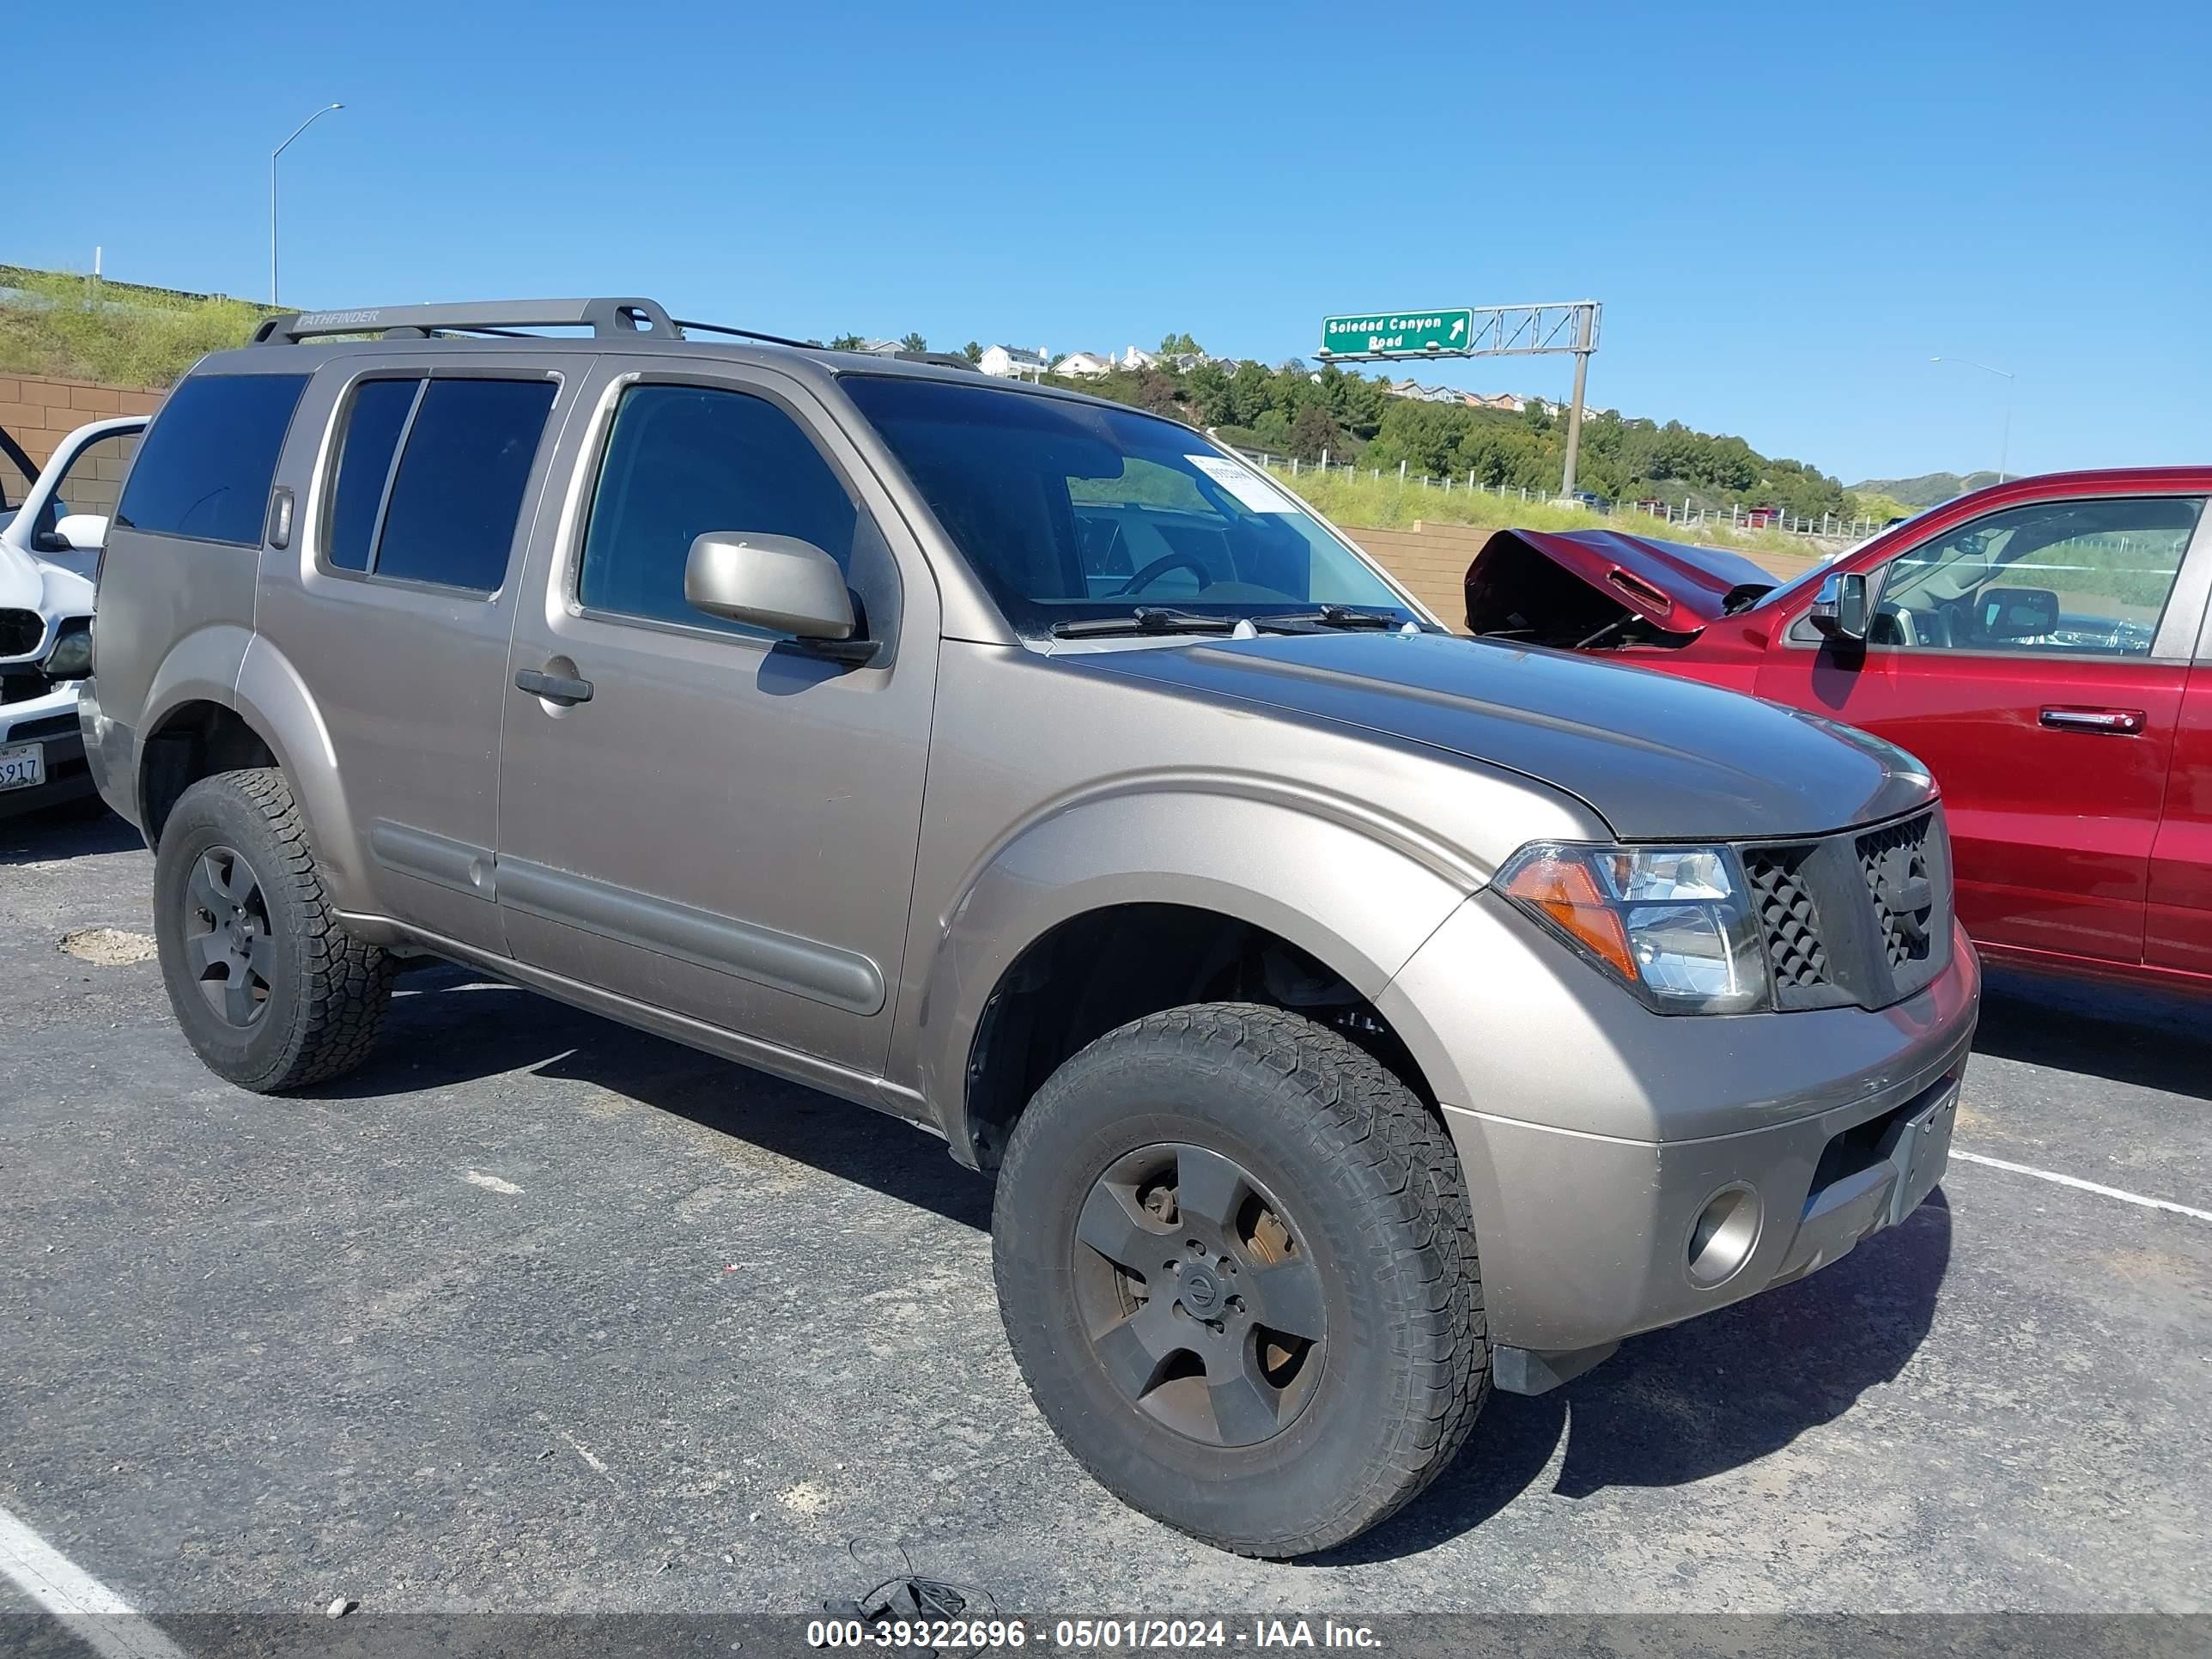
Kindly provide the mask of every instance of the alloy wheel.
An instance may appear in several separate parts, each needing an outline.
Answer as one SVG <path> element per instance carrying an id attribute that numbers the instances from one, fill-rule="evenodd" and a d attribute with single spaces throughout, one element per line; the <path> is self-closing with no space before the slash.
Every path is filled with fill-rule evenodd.
<path id="1" fill-rule="evenodd" d="M 264 1014 L 270 996 L 273 949 L 266 900 L 258 878 L 242 855 L 228 847 L 210 847 L 196 861 L 187 883 L 183 945 L 187 969 L 211 1009 L 229 1025 L 240 1029 L 251 1028 Z"/>
<path id="2" fill-rule="evenodd" d="M 1327 1320 L 1322 1275 L 1285 1210 L 1248 1170 L 1224 1154 L 1184 1143 L 1146 1147 L 1118 1158 L 1096 1180 L 1076 1222 L 1074 1288 L 1079 1315 L 1104 1375 L 1133 1406 L 1175 1431 L 1206 1445 L 1230 1448 L 1255 1445 L 1285 1430 L 1311 1397 L 1326 1356 Z"/>

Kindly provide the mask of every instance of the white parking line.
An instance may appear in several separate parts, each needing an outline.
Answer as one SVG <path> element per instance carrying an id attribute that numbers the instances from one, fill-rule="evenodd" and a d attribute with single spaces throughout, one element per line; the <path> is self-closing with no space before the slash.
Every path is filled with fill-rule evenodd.
<path id="1" fill-rule="evenodd" d="M 27 1593 L 41 1610 L 55 1617 L 70 1634 L 109 1659 L 188 1659 L 182 1650 L 103 1583 L 79 1569 L 14 1514 L 0 1507 L 0 1571 Z"/>
<path id="2" fill-rule="evenodd" d="M 2058 1172 L 1960 1150 L 1954 1146 L 1949 1154 L 1953 1158 L 2026 1176 L 2148 1208 L 2176 1213 L 2203 1221 L 2212 1222 L 2212 1211 L 2197 1208 L 2170 1200 L 2139 1194 Z"/>

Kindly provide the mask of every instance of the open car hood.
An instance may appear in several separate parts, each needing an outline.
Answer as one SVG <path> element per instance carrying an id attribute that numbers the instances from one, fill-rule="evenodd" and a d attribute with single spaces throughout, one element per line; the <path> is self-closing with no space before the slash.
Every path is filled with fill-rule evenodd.
<path id="1" fill-rule="evenodd" d="M 1673 636 L 1669 642 L 1681 644 L 1715 620 L 1778 585 L 1773 575 L 1749 560 L 1729 552 L 1605 530 L 1550 532 L 1516 528 L 1493 533 L 1471 564 L 1464 580 L 1467 624 L 1474 634 L 1510 636 L 1534 643 L 1575 647 L 1592 638 Z"/>

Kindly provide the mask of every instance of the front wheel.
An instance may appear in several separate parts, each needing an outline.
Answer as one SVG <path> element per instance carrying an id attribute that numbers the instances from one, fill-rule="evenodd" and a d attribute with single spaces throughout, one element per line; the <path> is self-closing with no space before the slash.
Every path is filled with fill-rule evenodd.
<path id="1" fill-rule="evenodd" d="M 1304 1554 L 1346 1540 L 1398 1510 L 1448 1464 L 1480 1411 L 1490 1380 L 1476 1258 L 1465 1189 L 1449 1139 L 1420 1101 L 1370 1055 L 1334 1032 L 1278 1008 L 1222 1003 L 1176 1009 L 1111 1031 L 1063 1064 L 1018 1119 L 1000 1173 L 994 1219 L 994 1273 L 1011 1345 L 1040 1408 L 1067 1447 L 1105 1486 L 1134 1507 L 1221 1548 L 1276 1559 Z"/>

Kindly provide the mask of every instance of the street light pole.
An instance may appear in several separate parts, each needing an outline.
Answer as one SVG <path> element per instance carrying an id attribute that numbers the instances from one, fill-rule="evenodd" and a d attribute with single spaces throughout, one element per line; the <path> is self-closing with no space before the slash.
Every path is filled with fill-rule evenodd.
<path id="1" fill-rule="evenodd" d="M 335 102 L 313 112 L 270 153 L 270 303 L 274 307 L 278 302 L 278 159 L 285 149 L 323 115 L 343 109 L 343 104 Z"/>
<path id="2" fill-rule="evenodd" d="M 2016 380 L 2013 373 L 1973 361 L 1961 358 L 1948 358 L 1938 356 L 1930 359 L 1931 363 L 1954 362 L 1973 368 L 2002 378 L 2008 382 L 2001 444 L 1998 483 L 2003 483 L 2008 477 L 2009 430 Z"/>

